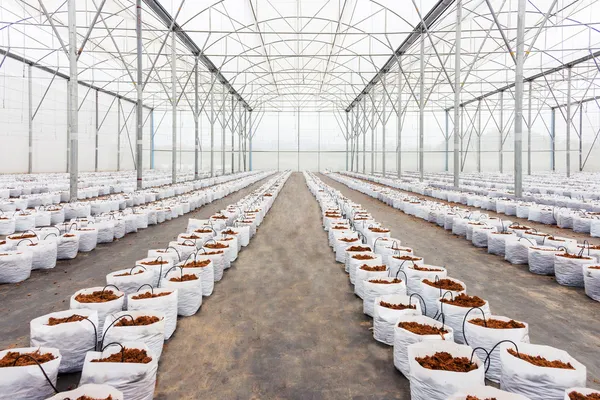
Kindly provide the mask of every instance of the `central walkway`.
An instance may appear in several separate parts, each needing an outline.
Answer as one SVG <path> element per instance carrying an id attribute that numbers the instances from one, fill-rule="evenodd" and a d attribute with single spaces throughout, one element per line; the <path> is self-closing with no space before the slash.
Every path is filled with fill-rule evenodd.
<path id="1" fill-rule="evenodd" d="M 394 369 L 391 348 L 378 344 L 372 339 L 370 318 L 363 315 L 361 301 L 354 294 L 341 264 L 336 263 L 322 227 L 318 204 L 309 191 L 301 173 L 294 173 L 287 182 L 248 248 L 242 252 L 232 268 L 226 271 L 223 281 L 216 284 L 215 291 L 194 317 L 179 319 L 176 333 L 168 343 L 159 367 L 157 399 L 198 399 L 203 398 L 244 399 L 409 399 L 408 382 Z"/>

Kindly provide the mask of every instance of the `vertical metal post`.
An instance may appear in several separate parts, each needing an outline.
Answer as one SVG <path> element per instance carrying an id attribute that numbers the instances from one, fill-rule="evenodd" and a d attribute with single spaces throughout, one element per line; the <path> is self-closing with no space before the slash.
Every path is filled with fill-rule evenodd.
<path id="1" fill-rule="evenodd" d="M 227 125 L 226 122 L 226 109 L 227 95 L 226 91 L 225 86 L 222 86 L 222 111 L 221 109 L 222 116 L 222 123 L 221 158 L 221 174 L 224 175 L 226 174 L 225 164 L 226 132 Z"/>
<path id="2" fill-rule="evenodd" d="M 354 168 L 353 163 L 354 165 L 354 137 L 355 133 L 354 118 L 354 108 L 351 109 L 352 115 L 350 115 L 350 123 L 351 127 L 350 132 L 350 171 L 354 173 Z"/>
<path id="3" fill-rule="evenodd" d="M 500 127 L 499 142 L 499 172 L 503 174 L 503 147 L 504 125 L 504 103 L 503 99 L 504 95 L 504 91 L 501 91 L 499 101 L 500 101 L 499 112 L 500 110 L 499 123 Z"/>
<path id="4" fill-rule="evenodd" d="M 460 125 L 459 131 L 461 132 L 460 139 L 460 158 L 461 162 L 460 167 L 460 172 L 463 172 L 464 166 L 464 162 L 462 161 L 464 158 L 464 131 L 465 133 L 464 124 L 464 105 L 460 105 L 460 118 L 459 127 Z"/>
<path id="5" fill-rule="evenodd" d="M 515 78 L 515 117 L 514 126 L 515 130 L 514 145 L 514 189 L 516 198 L 522 198 L 522 136 L 523 114 L 524 78 L 523 78 L 525 54 L 525 27 L 526 5 L 527 0 L 519 0 L 518 4 L 517 25 L 516 75 Z"/>
<path id="6" fill-rule="evenodd" d="M 419 180 L 422 182 L 424 179 L 424 126 L 425 120 L 424 115 L 425 105 L 424 78 L 425 80 L 424 65 L 424 50 L 425 36 L 423 32 L 421 33 L 420 54 L 420 87 L 419 91 L 420 95 L 419 116 Z"/>
<path id="7" fill-rule="evenodd" d="M 551 171 L 556 171 L 555 160 L 556 138 L 556 131 L 555 127 L 556 117 L 556 112 L 555 108 L 551 108 L 551 119 L 550 123 L 551 139 Z"/>
<path id="8" fill-rule="evenodd" d="M 383 95 L 382 102 L 382 174 L 385 179 L 386 175 L 386 108 L 387 98 L 385 84 L 386 77 L 387 76 L 383 75 L 381 80 L 382 86 L 382 97 Z"/>
<path id="9" fill-rule="evenodd" d="M 456 24 L 455 28 L 456 32 L 455 43 L 455 66 L 454 99 L 454 147 L 453 151 L 454 161 L 453 181 L 455 189 L 459 189 L 460 163 L 459 152 L 460 126 L 459 122 L 461 86 L 461 39 L 462 33 L 461 29 L 462 17 L 462 0 L 457 0 L 456 5 Z"/>
<path id="10" fill-rule="evenodd" d="M 321 113 L 322 112 L 318 111 L 318 149 L 317 153 L 318 157 L 318 166 L 317 171 L 320 172 L 320 168 L 321 150 L 320 148 L 321 144 Z"/>
<path id="11" fill-rule="evenodd" d="M 571 173 L 571 162 L 570 158 L 571 132 L 572 117 L 571 112 L 571 86 L 572 68 L 569 66 L 567 69 L 567 92 L 566 115 L 566 171 L 567 177 L 570 177 Z"/>
<path id="12" fill-rule="evenodd" d="M 70 187 L 70 200 L 75 201 L 78 197 L 78 82 L 77 59 L 77 38 L 76 19 L 77 13 L 76 4 L 76 0 L 68 0 L 68 10 L 69 54 L 69 77 L 68 88 L 69 104 L 68 115 L 70 151 L 69 157 Z"/>
<path id="13" fill-rule="evenodd" d="M 445 171 L 448 172 L 449 170 L 449 109 L 445 110 Z"/>
<path id="14" fill-rule="evenodd" d="M 95 92 L 95 159 L 94 157 L 95 163 L 95 172 L 98 172 L 99 150 L 99 104 L 98 106 L 99 93 L 97 89 Z"/>
<path id="15" fill-rule="evenodd" d="M 249 123 L 248 121 L 249 128 L 248 137 L 249 155 L 248 160 L 249 158 L 249 171 L 253 171 L 253 155 L 252 142 L 254 133 L 252 130 L 252 111 L 250 111 L 248 115 L 248 117 Z"/>
<path id="16" fill-rule="evenodd" d="M 527 174 L 531 176 L 531 168 L 532 164 L 531 157 L 532 139 L 531 135 L 532 131 L 532 122 L 533 124 L 532 117 L 532 81 L 529 81 L 528 94 L 528 131 L 527 162 L 528 163 L 527 170 Z"/>
<path id="17" fill-rule="evenodd" d="M 478 126 L 477 130 L 478 134 L 477 147 L 477 170 L 479 174 L 481 171 L 481 138 L 482 134 L 481 125 L 481 99 L 479 99 L 477 108 Z"/>
<path id="18" fill-rule="evenodd" d="M 28 173 L 31 174 L 33 169 L 32 167 L 33 163 L 33 107 L 32 84 L 32 68 L 31 64 L 28 64 Z M 96 113 L 96 128 L 97 126 L 97 111 Z M 96 103 L 96 111 L 97 109 L 97 101 Z M 96 95 L 97 97 L 97 90 Z"/>
<path id="19" fill-rule="evenodd" d="M 176 87 L 177 83 L 176 70 L 177 66 L 176 39 L 176 35 L 174 31 L 171 34 L 171 92 L 172 114 L 172 182 L 174 185 L 177 181 L 177 92 Z"/>
<path id="20" fill-rule="evenodd" d="M 355 129 L 354 138 L 354 153 L 353 153 L 355 160 L 355 172 L 359 172 L 359 157 L 358 159 L 359 151 L 360 126 L 359 118 L 360 110 L 360 102 L 357 102 L 355 109 L 355 120 L 354 131 Z"/>
<path id="21" fill-rule="evenodd" d="M 245 109 L 242 108 L 242 105 L 240 101 L 239 106 L 239 115 L 240 121 L 238 129 L 238 172 L 242 172 L 242 151 L 243 133 L 243 129 L 245 129 Z"/>
<path id="22" fill-rule="evenodd" d="M 118 98 L 117 103 L 118 113 L 117 118 L 118 116 L 118 123 L 117 150 L 117 171 L 120 171 L 121 153 L 121 130 L 122 132 L 121 125 L 121 98 Z"/>
<path id="23" fill-rule="evenodd" d="M 150 119 L 150 134 L 151 138 L 150 145 L 150 168 L 153 169 L 155 168 L 154 157 L 154 139 L 155 135 L 154 116 L 154 109 L 151 110 Z"/>
<path id="24" fill-rule="evenodd" d="M 398 67 L 399 69 L 397 75 L 397 135 L 397 152 L 396 156 L 397 170 L 397 177 L 400 178 L 402 174 L 402 114 L 401 110 L 402 92 L 402 66 L 401 59 L 402 58 L 398 57 Z"/>
<path id="25" fill-rule="evenodd" d="M 350 112 L 346 111 L 346 149 L 345 153 L 346 157 L 346 163 L 345 161 L 346 166 L 345 170 L 348 171 L 349 169 L 349 137 L 350 133 L 349 124 L 349 113 Z"/>
<path id="26" fill-rule="evenodd" d="M 136 86 L 137 92 L 136 115 L 136 155 L 137 189 L 139 190 L 143 188 L 143 92 L 143 68 L 142 25 L 142 0 L 136 0 L 136 28 L 137 50 L 137 82 Z"/>
<path id="27" fill-rule="evenodd" d="M 236 105 L 235 100 L 233 93 L 231 96 L 231 173 L 232 175 L 235 171 L 235 165 L 234 161 L 235 147 L 234 148 L 235 140 L 234 134 L 235 130 L 235 108 L 236 110 L 235 103 Z"/>
<path id="28" fill-rule="evenodd" d="M 366 97 L 363 97 L 362 108 L 363 120 L 362 125 L 363 147 L 362 152 L 363 164 L 362 173 L 365 174 L 366 172 Z"/>
<path id="29" fill-rule="evenodd" d="M 248 112 L 245 108 L 244 111 L 244 119 L 243 140 L 243 159 L 244 173 L 247 169 L 247 165 L 246 160 L 247 155 L 246 154 L 246 142 L 248 135 Z"/>
<path id="30" fill-rule="evenodd" d="M 579 108 L 579 172 L 583 171 L 583 161 L 582 155 L 583 133 L 583 103 L 580 103 Z"/>
<path id="31" fill-rule="evenodd" d="M 215 122 L 214 107 L 214 85 L 216 82 L 216 74 L 212 76 L 213 82 L 210 89 L 210 110 L 211 108 L 210 115 L 210 176 L 213 177 L 215 176 L 214 165 L 214 126 Z"/>
<path id="32" fill-rule="evenodd" d="M 277 171 L 280 171 L 280 112 L 277 112 Z M 346 157 L 347 155 L 348 148 L 347 144 L 347 140 L 346 142 Z M 347 169 L 347 156 L 346 158 L 346 171 Z"/>
<path id="33" fill-rule="evenodd" d="M 199 168 L 200 170 L 199 159 L 200 142 L 199 135 L 199 120 L 200 116 L 199 107 L 199 77 L 198 62 L 199 64 L 198 56 L 196 56 L 194 62 L 194 135 L 195 139 L 194 154 L 194 179 L 199 179 Z"/>
<path id="34" fill-rule="evenodd" d="M 375 103 L 374 96 L 371 96 L 371 120 L 372 118 L 371 125 L 371 174 L 375 174 L 375 142 L 376 128 L 375 107 Z"/>

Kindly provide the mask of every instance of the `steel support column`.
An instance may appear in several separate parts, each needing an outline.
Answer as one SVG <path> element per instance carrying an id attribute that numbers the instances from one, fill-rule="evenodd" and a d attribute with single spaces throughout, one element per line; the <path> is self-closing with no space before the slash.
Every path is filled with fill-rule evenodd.
<path id="1" fill-rule="evenodd" d="M 280 112 L 277 112 L 277 171 L 280 171 Z M 346 171 L 347 169 L 347 153 L 348 149 L 347 140 L 346 141 Z"/>
<path id="2" fill-rule="evenodd" d="M 375 106 L 375 102 L 373 94 L 371 97 L 371 133 L 371 174 L 375 174 L 375 141 L 376 129 Z"/>
<path id="3" fill-rule="evenodd" d="M 176 70 L 177 66 L 177 56 L 176 47 L 177 43 L 176 36 L 172 31 L 171 40 L 171 88 L 172 122 L 172 182 L 174 185 L 177 181 L 177 92 L 176 88 L 177 82 Z"/>
<path id="4" fill-rule="evenodd" d="M 68 0 L 68 21 L 69 43 L 69 71 L 68 94 L 69 99 L 68 110 L 69 140 L 69 162 L 70 184 L 70 201 L 76 201 L 78 197 L 78 101 L 78 81 L 77 58 L 77 38 L 76 19 L 77 13 L 76 4 L 76 0 Z"/>
<path id="5" fill-rule="evenodd" d="M 420 79 L 419 94 L 420 98 L 419 111 L 419 171 L 419 180 L 422 182 L 424 179 L 424 124 L 425 120 L 424 116 L 425 108 L 425 94 L 424 90 L 425 86 L 424 82 L 425 76 L 424 70 L 425 66 L 424 55 L 424 51 L 425 35 L 421 35 L 420 52 Z M 458 75 L 460 75 L 460 70 L 458 70 Z"/>
<path id="6" fill-rule="evenodd" d="M 445 110 L 445 171 L 448 172 L 449 170 L 449 110 Z"/>
<path id="7" fill-rule="evenodd" d="M 28 125 L 28 172 L 30 175 L 33 171 L 33 106 L 32 83 L 32 66 L 28 65 Z M 96 103 L 96 129 L 98 125 L 97 118 L 97 100 Z M 97 98 L 97 90 L 96 92 L 96 100 Z M 96 171 L 97 169 L 97 162 L 96 164 Z M 97 134 L 97 128 L 96 131 Z M 97 143 L 96 146 L 97 149 Z"/>
<path id="8" fill-rule="evenodd" d="M 386 76 L 384 75 L 381 80 L 383 92 L 382 93 L 383 98 L 382 99 L 382 175 L 385 179 L 386 175 L 386 105 L 387 101 L 386 90 Z"/>
<path id="9" fill-rule="evenodd" d="M 500 95 L 500 100 L 499 109 L 500 113 L 499 122 L 500 127 L 499 140 L 499 172 L 503 174 L 503 154 L 504 120 L 504 103 L 503 99 L 504 95 L 504 91 L 501 91 L 499 95 Z"/>
<path id="10" fill-rule="evenodd" d="M 362 128 L 361 130 L 363 138 L 363 147 L 362 152 L 363 164 L 362 173 L 365 174 L 366 172 L 366 118 L 366 98 L 367 97 L 363 98 L 362 107 Z"/>
<path id="11" fill-rule="evenodd" d="M 580 104 L 579 107 L 579 172 L 583 171 L 583 159 L 582 155 L 583 139 L 583 104 Z"/>
<path id="12" fill-rule="evenodd" d="M 118 114 L 117 116 L 118 121 L 117 129 L 118 127 L 117 146 L 117 171 L 120 171 L 121 151 L 121 101 L 120 97 L 117 101 Z"/>
<path id="13" fill-rule="evenodd" d="M 478 118 L 477 122 L 478 126 L 477 130 L 478 134 L 477 145 L 477 170 L 479 174 L 481 171 L 481 138 L 482 134 L 481 125 L 481 98 L 478 102 L 477 111 L 477 118 Z"/>
<path id="14" fill-rule="evenodd" d="M 222 107 L 221 111 L 222 115 L 222 120 L 221 155 L 221 175 L 225 175 L 225 162 L 226 132 L 227 128 L 226 117 L 226 110 L 227 94 L 224 87 L 222 87 Z"/>
<path id="15" fill-rule="evenodd" d="M 571 132 L 572 117 L 571 112 L 571 89 L 572 69 L 570 66 L 567 70 L 567 93 L 566 116 L 566 172 L 568 178 L 571 174 L 571 162 L 570 158 Z"/>
<path id="16" fill-rule="evenodd" d="M 317 171 L 320 172 L 321 148 L 321 113 L 322 112 L 318 111 L 318 151 L 317 149 L 318 160 Z"/>
<path id="17" fill-rule="evenodd" d="M 345 136 L 346 142 L 346 150 L 345 152 L 346 158 L 345 162 L 346 166 L 345 170 L 348 171 L 349 169 L 349 139 L 350 131 L 349 126 L 350 120 L 349 115 L 349 111 L 346 111 L 346 126 L 345 124 L 346 132 L 346 138 Z M 278 133 L 279 131 L 279 118 L 278 120 Z"/>
<path id="18" fill-rule="evenodd" d="M 516 198 L 522 198 L 522 177 L 523 173 L 522 162 L 522 142 L 523 108 L 524 84 L 523 71 L 524 73 L 525 47 L 525 29 L 526 5 L 527 0 L 519 0 L 518 4 L 517 23 L 516 67 L 515 86 L 515 112 L 514 131 L 515 135 L 514 140 L 514 192 Z"/>
<path id="19" fill-rule="evenodd" d="M 235 106 L 235 98 L 232 94 L 231 99 L 231 173 L 232 175 L 235 171 L 235 164 L 234 160 L 235 148 L 235 138 L 234 134 L 235 130 L 235 111 L 236 107 Z"/>
<path id="20" fill-rule="evenodd" d="M 98 106 L 99 93 L 97 89 L 95 92 L 95 155 L 94 160 L 95 168 L 95 172 L 98 172 L 99 150 L 98 146 L 99 144 L 99 104 Z"/>
<path id="21" fill-rule="evenodd" d="M 359 173 L 359 157 L 358 159 L 359 151 L 360 126 L 359 124 L 360 104 L 359 102 L 355 108 L 355 120 L 354 131 L 355 129 L 354 138 L 354 149 L 355 149 L 353 154 L 355 159 L 355 167 L 354 171 Z"/>
<path id="22" fill-rule="evenodd" d="M 551 170 L 554 172 L 556 169 L 556 163 L 555 165 L 556 159 L 556 152 L 555 154 L 556 146 L 556 112 L 555 108 L 551 108 L 550 135 L 551 133 L 551 158 L 550 162 L 551 166 Z"/>
<path id="23" fill-rule="evenodd" d="M 462 0 L 456 0 L 456 24 L 455 28 L 456 32 L 455 39 L 455 66 L 454 99 L 454 147 L 453 151 L 454 161 L 454 177 L 453 181 L 455 189 L 459 189 L 460 163 L 460 159 L 459 148 L 460 130 L 459 115 L 460 111 L 461 77 L 460 71 L 461 67 L 461 39 L 462 33 L 461 29 L 462 17 Z"/>
<path id="24" fill-rule="evenodd" d="M 214 163 L 214 126 L 215 122 L 214 107 L 215 106 L 214 99 L 214 85 L 216 82 L 216 76 L 212 76 L 213 82 L 210 89 L 210 176 L 215 178 Z"/>
<path id="25" fill-rule="evenodd" d="M 528 92 L 528 121 L 527 125 L 528 129 L 528 133 L 527 160 L 527 174 L 531 176 L 531 152 L 532 140 L 531 136 L 532 130 L 532 125 L 533 121 L 532 120 L 532 81 L 529 81 Z"/>
<path id="26" fill-rule="evenodd" d="M 155 135 L 154 118 L 154 109 L 151 110 L 150 119 L 150 134 L 151 138 L 150 143 L 150 168 L 153 169 L 155 168 L 155 158 L 154 160 L 155 152 L 155 144 L 154 139 Z"/>
<path id="27" fill-rule="evenodd" d="M 402 92 L 402 68 L 401 59 L 402 58 L 398 57 L 398 67 L 399 69 L 397 75 L 397 142 L 396 161 L 397 177 L 400 178 L 402 174 L 402 114 L 401 110 Z"/>
<path id="28" fill-rule="evenodd" d="M 194 66 L 194 136 L 195 140 L 194 153 L 194 179 L 199 179 L 199 169 L 200 171 L 199 158 L 200 143 L 199 134 L 199 121 L 200 117 L 199 104 L 199 73 L 198 66 L 199 62 L 198 57 L 195 57 Z"/>
<path id="29" fill-rule="evenodd" d="M 248 115 L 248 126 L 249 124 L 248 141 L 249 153 L 248 158 L 249 162 L 248 163 L 248 169 L 249 171 L 253 171 L 253 152 L 252 145 L 254 132 L 252 130 L 252 111 L 250 111 Z"/>
<path id="30" fill-rule="evenodd" d="M 136 32 L 137 54 L 136 60 L 137 64 L 136 90 L 137 92 L 136 115 L 136 155 L 137 189 L 139 190 L 143 188 L 143 112 L 143 56 L 142 33 L 142 7 L 141 0 L 136 0 Z"/>

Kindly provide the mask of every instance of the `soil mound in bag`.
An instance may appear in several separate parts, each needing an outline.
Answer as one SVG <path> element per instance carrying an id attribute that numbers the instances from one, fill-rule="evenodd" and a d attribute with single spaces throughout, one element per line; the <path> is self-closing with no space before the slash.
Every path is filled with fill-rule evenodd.
<path id="1" fill-rule="evenodd" d="M 393 346 L 394 342 L 394 329 L 397 319 L 405 315 L 422 315 L 421 308 L 418 299 L 411 299 L 407 296 L 401 295 L 385 295 L 376 298 L 374 304 L 373 329 L 373 335 L 374 339 L 389 346 Z"/>
<path id="2" fill-rule="evenodd" d="M 586 380 L 586 367 L 574 359 L 565 351 L 548 346 L 522 343 L 517 343 L 518 349 L 512 344 L 503 342 L 500 346 L 501 375 L 500 388 L 507 391 L 521 394 L 528 397 L 532 400 L 563 400 L 565 389 L 577 386 L 585 386 Z"/>
<path id="3" fill-rule="evenodd" d="M 169 339 L 175 331 L 177 323 L 177 289 L 153 288 L 151 289 L 141 290 L 128 296 L 128 310 L 140 310 L 142 311 L 149 310 L 161 312 L 165 315 L 165 340 Z"/>
<path id="4" fill-rule="evenodd" d="M 44 400 L 53 395 L 55 392 L 52 385 L 56 386 L 58 371 L 61 360 L 60 352 L 56 349 L 43 347 L 30 347 L 28 348 L 17 348 L 0 351 L 0 399 L 5 400 L 15 400 L 19 399 Z M 38 361 L 52 384 L 49 383 L 39 366 L 31 359 L 32 357 Z M 27 353 L 30 356 L 20 356 Z"/>
<path id="5" fill-rule="evenodd" d="M 115 313 L 108 315 L 105 322 L 102 343 L 107 344 L 115 342 L 119 343 L 127 341 L 141 342 L 146 344 L 158 360 L 162 353 L 164 343 L 165 331 L 165 318 L 164 313 L 156 311 L 146 310 L 129 310 Z"/>
<path id="6" fill-rule="evenodd" d="M 458 391 L 475 386 L 483 386 L 485 381 L 485 368 L 482 361 L 476 355 L 472 355 L 472 347 L 445 341 L 428 341 L 408 345 L 408 355 L 410 374 L 410 380 L 411 400 L 445 400 Z"/>
<path id="7" fill-rule="evenodd" d="M 99 332 L 97 332 L 98 322 L 98 312 L 88 309 L 78 309 L 55 312 L 33 319 L 30 323 L 30 343 L 32 347 L 44 347 L 55 348 L 60 351 L 62 358 L 59 368 L 59 373 L 81 372 L 86 353 L 95 349 Z"/>
<path id="8" fill-rule="evenodd" d="M 134 342 L 123 342 L 125 343 L 109 345 L 101 352 L 92 351 L 87 353 L 81 377 L 80 383 L 84 384 L 93 383 L 99 383 L 108 385 L 122 392 L 125 399 L 130 400 L 153 400 L 158 364 L 157 358 L 144 343 Z"/>
<path id="9" fill-rule="evenodd" d="M 103 324 L 107 314 L 123 310 L 124 303 L 124 293 L 111 287 L 106 288 L 102 287 L 91 287 L 93 288 L 82 289 L 76 292 L 70 299 L 70 310 L 83 309 L 88 309 L 98 311 L 98 336 L 103 330 Z"/>

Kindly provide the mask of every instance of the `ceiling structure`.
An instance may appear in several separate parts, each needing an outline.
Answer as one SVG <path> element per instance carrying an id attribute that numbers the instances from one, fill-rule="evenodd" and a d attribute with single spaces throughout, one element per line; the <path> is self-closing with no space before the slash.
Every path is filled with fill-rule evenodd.
<path id="1" fill-rule="evenodd" d="M 268 111 L 303 110 L 350 110 L 365 95 L 370 102 L 381 101 L 382 92 L 393 101 L 401 86 L 407 109 L 419 109 L 417 88 L 421 79 L 419 60 L 425 59 L 423 78 L 428 109 L 446 110 L 454 106 L 454 57 L 457 20 L 455 0 L 144 0 L 142 8 L 143 78 L 143 103 L 150 108 L 170 107 L 172 94 L 172 57 L 176 57 L 176 94 L 179 107 L 193 106 L 194 66 L 199 61 L 199 89 L 201 105 L 206 107 L 211 89 L 218 97 L 230 92 L 248 109 Z M 594 0 L 529 0 L 527 4 L 525 43 L 527 54 L 524 74 L 526 78 L 556 68 L 555 73 L 541 76 L 535 84 L 538 102 L 552 106 L 565 101 L 565 69 L 560 67 L 574 60 L 588 59 L 572 67 L 574 98 L 595 94 L 598 84 L 595 78 L 599 70 L 595 56 L 600 49 L 600 23 L 592 16 L 600 14 L 600 5 Z M 77 0 L 77 35 L 82 49 L 78 61 L 79 80 L 127 98 L 135 99 L 136 49 L 135 0 Z M 517 21 L 516 0 L 463 0 L 461 24 L 463 39 L 461 45 L 461 99 L 466 102 L 493 93 L 514 83 L 514 61 Z M 68 60 L 67 0 L 22 0 L 0 3 L 0 60 L 8 54 L 68 76 Z M 388 83 L 385 92 L 380 84 L 383 80 Z M 176 33 L 175 43 L 171 31 Z"/>

